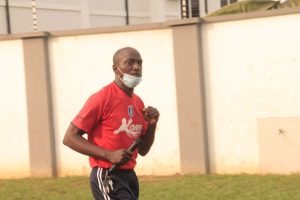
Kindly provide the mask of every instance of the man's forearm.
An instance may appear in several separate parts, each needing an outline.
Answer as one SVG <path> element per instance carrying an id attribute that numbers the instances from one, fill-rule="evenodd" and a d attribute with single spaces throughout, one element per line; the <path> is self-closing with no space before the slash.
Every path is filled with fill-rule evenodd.
<path id="1" fill-rule="evenodd" d="M 149 151 L 154 141 L 155 136 L 156 124 L 152 125 L 149 125 L 147 130 L 145 134 L 146 135 L 143 135 L 141 139 L 142 139 L 142 142 L 140 146 L 139 147 L 139 154 L 143 156 L 145 156 Z"/>

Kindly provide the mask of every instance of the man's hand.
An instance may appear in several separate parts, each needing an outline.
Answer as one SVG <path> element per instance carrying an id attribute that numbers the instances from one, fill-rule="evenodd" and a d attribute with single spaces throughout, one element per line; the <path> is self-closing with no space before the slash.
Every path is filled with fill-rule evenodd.
<path id="1" fill-rule="evenodd" d="M 132 152 L 129 151 L 125 149 L 118 149 L 120 150 L 111 151 L 107 151 L 106 156 L 105 155 L 106 160 L 107 160 L 113 164 L 115 164 L 122 165 L 126 163 L 130 160 L 132 156 Z"/>
<path id="2" fill-rule="evenodd" d="M 149 125 L 155 125 L 158 121 L 159 115 L 160 115 L 157 109 L 153 107 L 150 106 L 148 107 L 144 109 L 143 108 L 144 118 L 148 121 Z"/>

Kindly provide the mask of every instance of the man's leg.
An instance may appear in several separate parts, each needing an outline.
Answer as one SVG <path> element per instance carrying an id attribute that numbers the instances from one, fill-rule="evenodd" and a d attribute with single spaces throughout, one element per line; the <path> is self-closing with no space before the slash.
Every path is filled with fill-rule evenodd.
<path id="1" fill-rule="evenodd" d="M 105 187 L 103 183 L 105 179 L 107 173 L 105 169 L 101 168 L 97 167 L 99 168 L 93 168 L 90 175 L 90 184 L 92 192 L 93 195 L 95 200 L 112 200 L 109 196 L 108 194 L 107 187 Z"/>
<path id="2" fill-rule="evenodd" d="M 138 179 L 134 171 L 132 170 L 115 170 L 117 171 L 113 171 L 110 175 L 110 179 L 112 180 L 113 184 L 113 191 L 109 193 L 111 199 L 116 200 L 138 200 L 139 194 L 139 186 Z"/>
<path id="3" fill-rule="evenodd" d="M 139 193 L 139 189 L 138 178 L 133 170 L 117 170 L 108 175 L 108 170 L 101 168 L 93 168 L 91 172 L 90 179 L 91 189 L 95 200 L 138 200 Z M 104 182 L 109 181 L 106 183 Z"/>

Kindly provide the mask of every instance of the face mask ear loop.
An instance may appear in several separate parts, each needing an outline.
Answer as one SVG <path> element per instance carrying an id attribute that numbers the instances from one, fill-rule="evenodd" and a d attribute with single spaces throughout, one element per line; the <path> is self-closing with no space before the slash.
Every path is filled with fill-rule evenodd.
<path id="1" fill-rule="evenodd" d="M 123 76 L 124 78 L 124 72 L 122 72 L 122 71 L 118 66 L 117 69 L 121 74 L 120 76 L 119 72 L 117 75 L 121 81 L 121 82 L 127 86 L 125 82 L 124 81 Z M 122 74 L 123 77 L 121 77 Z"/>
<path id="2" fill-rule="evenodd" d="M 118 75 L 117 76 L 122 80 L 122 77 L 120 76 L 122 75 L 123 77 L 124 75 L 124 74 L 117 65 L 116 67 L 118 68 L 115 70 L 119 70 L 117 71 L 121 72 L 116 74 Z M 120 75 L 120 73 L 121 73 L 121 75 Z"/>
<path id="3" fill-rule="evenodd" d="M 121 74 L 118 74 L 121 79 L 122 79 L 121 75 L 123 76 L 124 78 L 124 72 L 119 68 L 121 67 L 117 67 L 118 71 L 122 74 L 120 75 Z"/>

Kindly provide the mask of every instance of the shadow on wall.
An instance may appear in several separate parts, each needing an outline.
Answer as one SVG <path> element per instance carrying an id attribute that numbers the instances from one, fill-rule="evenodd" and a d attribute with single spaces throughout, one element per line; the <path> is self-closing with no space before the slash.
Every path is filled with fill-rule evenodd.
<path id="1" fill-rule="evenodd" d="M 277 9 L 291 7 L 299 7 L 300 5 L 300 0 L 288 0 L 281 3 L 279 2 L 281 1 L 263 0 L 246 0 L 244 1 L 236 2 L 223 7 L 205 16 L 205 17 L 214 16 L 224 15 L 242 13 L 252 12 L 259 11 L 263 11 Z"/>

